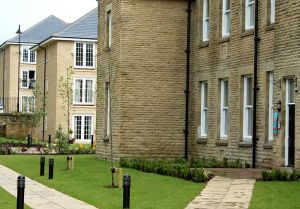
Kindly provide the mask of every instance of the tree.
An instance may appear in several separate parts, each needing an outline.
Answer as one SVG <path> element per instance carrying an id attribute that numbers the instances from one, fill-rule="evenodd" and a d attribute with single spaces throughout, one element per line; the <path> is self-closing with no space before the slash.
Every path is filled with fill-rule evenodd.
<path id="1" fill-rule="evenodd" d="M 72 104 L 73 100 L 73 88 L 72 75 L 74 74 L 73 70 L 74 69 L 70 66 L 66 68 L 66 78 L 63 76 L 60 77 L 58 88 L 59 93 L 62 99 L 63 104 L 62 105 L 63 114 L 65 118 L 67 126 L 67 136 L 69 142 L 70 140 L 70 136 L 68 135 L 72 134 L 72 130 L 70 127 L 70 116 L 71 112 L 70 105 Z"/>

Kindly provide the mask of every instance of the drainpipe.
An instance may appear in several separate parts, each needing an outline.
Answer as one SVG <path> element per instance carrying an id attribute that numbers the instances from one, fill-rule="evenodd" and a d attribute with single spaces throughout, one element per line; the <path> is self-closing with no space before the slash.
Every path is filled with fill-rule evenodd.
<path id="1" fill-rule="evenodd" d="M 44 143 L 45 139 L 45 116 L 46 100 L 46 65 L 47 61 L 46 59 L 47 49 L 43 47 L 39 46 L 40 48 L 44 50 L 44 69 L 43 86 L 43 115 L 42 132 L 42 140 Z"/>
<path id="2" fill-rule="evenodd" d="M 257 85 L 257 81 L 258 63 L 258 46 L 260 39 L 258 36 L 258 7 L 259 1 L 257 0 L 255 2 L 255 18 L 254 37 L 254 70 L 253 77 L 254 75 L 253 84 L 253 121 L 252 144 L 252 149 L 253 147 L 252 154 L 252 168 L 256 168 L 256 147 L 258 139 L 257 136 L 256 122 L 257 104 L 257 92 L 259 89 Z"/>
<path id="3" fill-rule="evenodd" d="M 187 42 L 186 57 L 187 58 L 186 65 L 186 82 L 185 95 L 186 99 L 185 112 L 185 131 L 184 129 L 185 137 L 185 144 L 184 157 L 187 161 L 188 157 L 188 137 L 189 131 L 188 127 L 189 123 L 189 96 L 190 92 L 189 90 L 189 86 L 190 80 L 189 82 L 190 72 L 190 55 L 191 31 L 190 33 L 191 27 L 191 6 L 192 0 L 187 0 L 188 6 L 187 11 L 186 9 L 187 15 Z"/>

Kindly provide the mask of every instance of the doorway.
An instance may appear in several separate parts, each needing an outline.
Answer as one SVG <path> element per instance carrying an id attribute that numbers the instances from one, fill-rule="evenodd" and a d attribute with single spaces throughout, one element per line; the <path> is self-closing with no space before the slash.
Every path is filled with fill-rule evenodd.
<path id="1" fill-rule="evenodd" d="M 295 163 L 295 111 L 294 90 L 295 88 L 294 79 L 287 79 L 286 82 L 286 116 L 285 145 L 285 165 L 289 167 L 293 167 Z"/>

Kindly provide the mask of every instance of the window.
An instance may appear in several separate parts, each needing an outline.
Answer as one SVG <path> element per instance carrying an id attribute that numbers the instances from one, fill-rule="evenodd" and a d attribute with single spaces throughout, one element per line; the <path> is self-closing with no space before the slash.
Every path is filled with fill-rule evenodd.
<path id="1" fill-rule="evenodd" d="M 225 37 L 230 35 L 230 29 L 231 25 L 230 18 L 230 0 L 223 0 L 222 13 L 222 37 Z"/>
<path id="2" fill-rule="evenodd" d="M 75 43 L 75 66 L 78 67 L 85 67 L 90 68 L 94 67 L 94 65 L 95 47 L 93 43 Z"/>
<path id="3" fill-rule="evenodd" d="M 253 97 L 253 80 L 251 76 L 244 76 L 244 92 L 243 111 L 243 138 L 246 139 L 251 139 L 252 137 L 252 111 L 253 107 L 252 103 Z"/>
<path id="4" fill-rule="evenodd" d="M 35 77 L 35 71 L 31 70 L 22 70 L 21 73 L 21 87 L 24 88 L 34 89 L 35 87 L 36 82 Z"/>
<path id="5" fill-rule="evenodd" d="M 22 57 L 21 61 L 22 59 L 22 63 L 30 63 L 35 64 L 36 62 L 36 52 L 34 51 L 29 50 L 29 48 L 32 46 L 22 46 L 21 57 Z"/>
<path id="6" fill-rule="evenodd" d="M 94 81 L 93 79 L 79 78 L 75 78 L 74 81 L 74 88 L 75 86 L 74 93 L 74 104 L 94 104 Z"/>
<path id="7" fill-rule="evenodd" d="M 200 93 L 201 102 L 200 109 L 200 136 L 201 138 L 205 138 L 207 137 L 208 129 L 208 115 L 207 106 L 208 96 L 207 98 L 208 92 L 208 88 L 207 81 L 204 81 L 200 83 L 200 88 L 201 86 Z"/>
<path id="8" fill-rule="evenodd" d="M 208 41 L 209 39 L 209 0 L 203 0 L 203 24 L 202 22 L 203 26 L 203 32 L 202 37 L 203 35 L 203 41 Z"/>
<path id="9" fill-rule="evenodd" d="M 244 0 L 246 1 L 245 6 L 245 30 L 254 28 L 254 17 L 255 5 L 255 1 L 253 0 Z"/>
<path id="10" fill-rule="evenodd" d="M 220 138 L 227 138 L 228 132 L 228 96 L 228 80 L 221 80 L 221 103 L 220 108 L 221 106 L 220 115 Z"/>
<path id="11" fill-rule="evenodd" d="M 106 44 L 107 48 L 111 48 L 112 44 L 112 13 L 110 9 L 108 12 L 107 10 L 106 17 L 107 18 L 106 25 Z"/>
<path id="12" fill-rule="evenodd" d="M 90 140 L 93 132 L 93 116 L 91 115 L 74 115 L 73 118 L 73 137 L 78 140 Z"/>
<path id="13" fill-rule="evenodd" d="M 105 96 L 106 94 L 105 99 L 105 129 L 104 133 L 105 137 L 108 137 L 110 134 L 110 86 L 108 82 L 105 85 Z"/>
<path id="14" fill-rule="evenodd" d="M 273 140 L 273 74 L 274 73 L 270 72 L 268 74 L 268 139 L 269 141 Z"/>
<path id="15" fill-rule="evenodd" d="M 276 9 L 275 3 L 276 5 L 275 1 L 276 2 L 275 0 L 270 0 L 270 24 L 271 24 L 275 23 L 275 16 L 276 10 L 275 7 Z"/>
<path id="16" fill-rule="evenodd" d="M 30 113 L 34 112 L 35 106 L 35 100 L 33 96 L 22 96 L 21 99 L 21 111 L 26 113 Z"/>

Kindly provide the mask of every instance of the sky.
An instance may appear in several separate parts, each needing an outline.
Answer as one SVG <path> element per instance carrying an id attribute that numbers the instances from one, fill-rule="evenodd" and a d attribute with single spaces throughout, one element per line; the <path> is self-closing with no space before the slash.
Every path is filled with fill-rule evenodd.
<path id="1" fill-rule="evenodd" d="M 0 45 L 7 40 L 15 36 L 18 29 L 19 23 L 21 26 L 21 31 L 24 31 L 40 21 L 44 19 L 50 15 L 53 15 L 69 23 L 73 22 L 91 10 L 97 7 L 97 0 L 0 0 Z"/>

